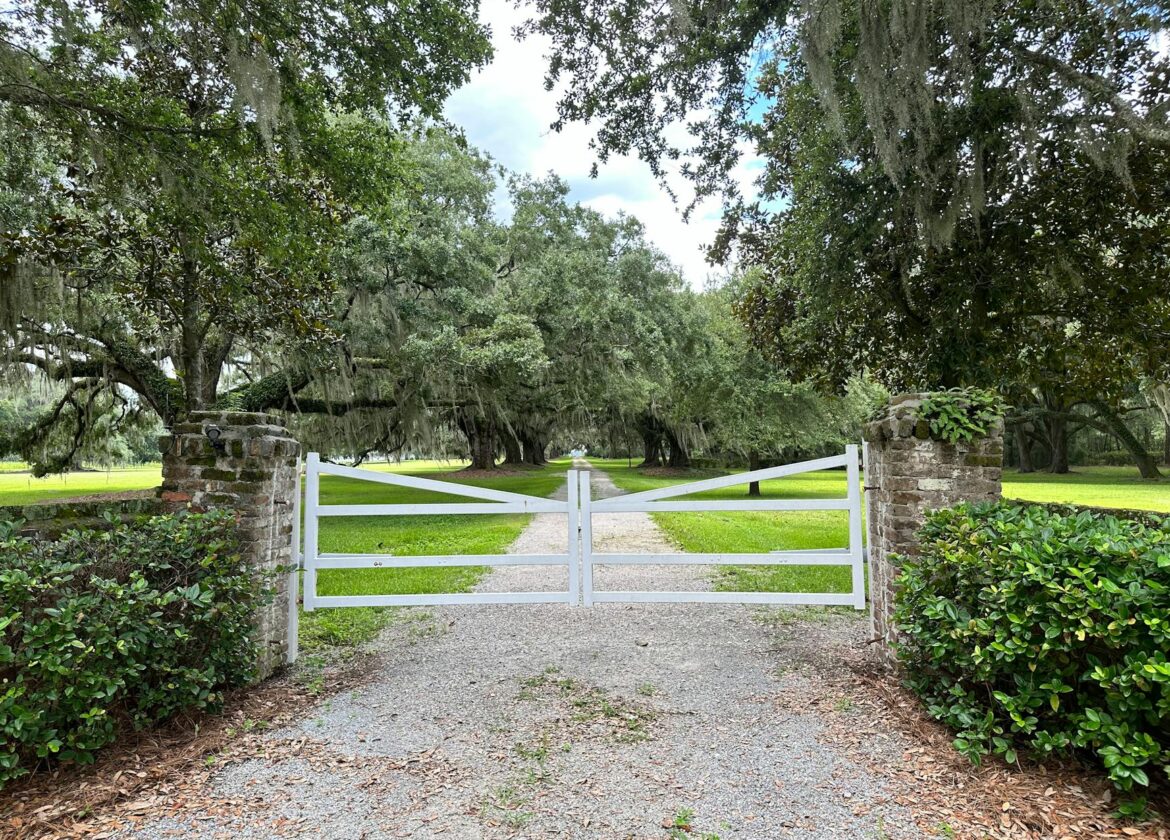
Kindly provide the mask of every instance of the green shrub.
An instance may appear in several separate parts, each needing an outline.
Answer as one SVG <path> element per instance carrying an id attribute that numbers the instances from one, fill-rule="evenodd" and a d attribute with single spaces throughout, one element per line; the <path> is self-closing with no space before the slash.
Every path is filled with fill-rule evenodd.
<path id="1" fill-rule="evenodd" d="M 957 730 L 956 747 L 976 762 L 990 752 L 1014 762 L 1018 749 L 1038 754 L 1076 752 L 1096 757 L 1117 787 L 1128 791 L 1170 771 L 1170 519 L 1152 515 L 1144 523 L 1098 512 L 1002 502 L 958 507 L 932 513 L 920 533 L 922 555 L 904 560 L 895 618 L 901 632 L 898 653 L 914 690 L 927 702 L 931 714 Z"/>
<path id="2" fill-rule="evenodd" d="M 165 720 L 181 710 L 213 709 L 221 703 L 224 689 L 250 680 L 256 655 L 251 612 L 266 594 L 240 556 L 234 515 L 228 512 L 160 516 L 105 531 L 72 531 L 53 541 L 15 536 L 11 525 L 0 523 L 0 786 L 41 763 L 55 761 L 92 762 L 95 751 L 113 741 L 121 727 L 143 728 Z"/>

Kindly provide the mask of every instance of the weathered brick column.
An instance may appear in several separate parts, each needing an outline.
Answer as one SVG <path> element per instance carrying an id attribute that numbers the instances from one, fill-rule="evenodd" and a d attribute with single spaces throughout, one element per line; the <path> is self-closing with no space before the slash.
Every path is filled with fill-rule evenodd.
<path id="1" fill-rule="evenodd" d="M 294 501 L 299 488 L 298 461 L 300 446 L 275 416 L 257 413 L 209 411 L 191 413 L 186 421 L 175 425 L 172 436 L 160 439 L 163 456 L 162 500 L 173 509 L 191 506 L 197 509 L 228 507 L 238 511 L 241 539 L 248 561 L 255 569 L 275 573 L 270 584 L 277 591 L 273 602 L 257 609 L 256 630 L 261 646 L 258 674 L 264 679 L 285 661 L 288 645 L 288 575 L 278 572 L 291 566 Z"/>
<path id="2" fill-rule="evenodd" d="M 926 511 L 952 506 L 964 500 L 977 501 L 1000 499 L 1003 458 L 1003 430 L 1001 422 L 986 437 L 957 445 L 930 438 L 928 423 L 917 418 L 917 410 L 926 394 L 905 394 L 894 397 L 883 414 L 865 426 L 864 437 L 867 447 L 866 487 L 868 543 L 870 570 L 872 638 L 879 641 L 889 656 L 889 642 L 895 637 L 892 616 L 899 566 L 891 555 L 912 555 L 918 551 L 916 533 L 924 522 Z"/>

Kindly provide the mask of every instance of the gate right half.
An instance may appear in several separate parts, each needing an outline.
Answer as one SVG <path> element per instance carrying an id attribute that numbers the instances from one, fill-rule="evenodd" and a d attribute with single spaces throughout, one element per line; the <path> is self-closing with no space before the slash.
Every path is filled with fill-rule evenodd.
<path id="1" fill-rule="evenodd" d="M 588 470 L 580 472 L 582 595 L 585 606 L 595 603 L 737 603 L 790 605 L 841 605 L 865 609 L 865 554 L 862 542 L 862 501 L 857 445 L 849 445 L 842 455 L 774 467 L 593 501 Z M 842 548 L 748 553 L 599 553 L 592 550 L 592 517 L 597 514 L 640 512 L 766 511 L 814 511 L 819 510 L 848 511 L 848 544 Z M 851 590 L 845 593 L 823 592 L 633 591 L 594 590 L 593 567 L 597 565 L 671 565 L 675 564 L 766 565 L 810 566 L 815 565 L 849 566 Z M 843 498 L 803 499 L 678 499 L 683 496 L 753 482 L 845 467 L 848 494 Z"/>

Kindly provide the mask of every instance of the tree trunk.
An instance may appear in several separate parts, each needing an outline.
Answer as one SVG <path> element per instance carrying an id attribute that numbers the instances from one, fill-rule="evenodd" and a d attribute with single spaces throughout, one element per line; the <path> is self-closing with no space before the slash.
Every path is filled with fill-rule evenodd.
<path id="1" fill-rule="evenodd" d="M 1164 420 L 1163 462 L 1166 466 L 1170 466 L 1170 420 Z"/>
<path id="2" fill-rule="evenodd" d="M 205 400 L 203 343 L 205 338 L 200 320 L 201 311 L 200 300 L 195 291 L 195 281 L 191 279 L 195 269 L 190 264 L 185 264 L 188 273 L 183 282 L 183 298 L 181 306 L 180 339 L 180 363 L 182 367 L 181 376 L 183 382 L 186 412 L 209 407 Z"/>
<path id="3" fill-rule="evenodd" d="M 495 469 L 495 447 L 493 438 L 490 434 L 483 433 L 469 440 L 470 447 L 471 467 L 477 470 L 490 470 Z"/>
<path id="4" fill-rule="evenodd" d="M 214 406 L 217 400 L 219 382 L 223 372 L 223 368 L 232 350 L 234 338 L 230 335 L 219 338 L 204 340 L 202 352 L 204 357 L 203 401 L 205 406 Z"/>
<path id="5" fill-rule="evenodd" d="M 748 460 L 748 465 L 749 471 L 754 471 L 760 468 L 760 462 L 759 453 L 754 449 L 749 451 Z M 761 497 L 760 481 L 753 481 L 749 483 L 748 497 Z"/>
<path id="6" fill-rule="evenodd" d="M 1096 401 L 1092 403 L 1099 416 L 1111 429 L 1134 459 L 1142 478 L 1149 479 L 1156 479 L 1161 477 L 1154 457 L 1150 454 L 1125 423 L 1121 416 L 1105 403 Z"/>
<path id="7" fill-rule="evenodd" d="M 516 465 L 524 463 L 523 453 L 520 440 L 511 432 L 505 431 L 503 441 L 505 454 L 504 465 Z"/>
<path id="8" fill-rule="evenodd" d="M 644 461 L 638 466 L 643 467 L 656 467 L 662 464 L 662 452 L 661 437 L 656 431 L 647 429 L 642 431 L 642 435 L 644 448 Z"/>
<path id="9" fill-rule="evenodd" d="M 1067 422 L 1065 417 L 1054 414 L 1045 415 L 1044 422 L 1051 450 L 1051 460 L 1048 467 L 1048 472 L 1056 474 L 1065 474 L 1069 472 L 1068 446 Z"/>
<path id="10" fill-rule="evenodd" d="M 1018 456 L 1018 469 L 1020 473 L 1030 473 L 1034 472 L 1035 468 L 1033 464 L 1031 453 L 1032 441 L 1030 433 L 1022 427 L 1018 427 L 1015 436 L 1016 447 Z"/>
<path id="11" fill-rule="evenodd" d="M 517 433 L 523 449 L 523 462 L 535 466 L 544 466 L 547 462 L 545 455 L 547 440 L 546 436 L 534 431 L 532 427 L 520 427 Z"/>
<path id="12" fill-rule="evenodd" d="M 543 466 L 547 464 L 547 460 L 545 456 L 545 452 L 547 445 L 545 437 L 537 435 L 532 435 L 526 440 L 525 447 L 525 456 L 529 463 L 536 466 Z"/>
<path id="13" fill-rule="evenodd" d="M 495 468 L 496 443 L 496 430 L 495 421 L 474 409 L 461 409 L 458 416 L 458 425 L 468 441 L 469 453 L 472 469 L 481 470 L 491 470 Z"/>
<path id="14" fill-rule="evenodd" d="M 668 466 L 672 468 L 681 469 L 689 468 L 691 464 L 688 452 L 673 431 L 667 429 L 665 433 L 670 447 L 670 452 Z"/>

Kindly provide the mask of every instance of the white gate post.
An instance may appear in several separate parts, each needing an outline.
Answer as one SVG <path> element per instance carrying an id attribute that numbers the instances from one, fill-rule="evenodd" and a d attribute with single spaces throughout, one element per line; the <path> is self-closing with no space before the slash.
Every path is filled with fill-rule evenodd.
<path id="1" fill-rule="evenodd" d="M 864 561 L 862 538 L 861 491 L 859 469 L 859 454 L 857 445 L 851 444 L 846 447 L 849 509 L 849 543 L 851 559 L 853 604 L 856 609 L 864 611 L 866 604 Z"/>
<path id="2" fill-rule="evenodd" d="M 307 458 L 305 493 L 304 544 L 304 608 L 306 612 L 314 611 L 317 594 L 317 585 L 316 572 L 318 548 L 319 466 L 319 453 L 310 451 Z"/>
<path id="3" fill-rule="evenodd" d="M 870 483 L 872 478 L 869 443 L 863 440 L 862 445 L 862 464 L 863 480 L 865 485 L 863 498 L 865 519 L 866 525 L 864 530 L 865 544 L 864 558 L 866 562 L 869 598 L 869 610 L 872 627 L 875 598 L 874 557 L 871 542 L 871 537 L 873 530 L 873 509 Z"/>
<path id="4" fill-rule="evenodd" d="M 591 512 L 591 470 L 581 470 L 580 477 L 580 536 L 582 604 L 586 607 L 591 607 L 593 603 L 593 588 Z"/>
<path id="5" fill-rule="evenodd" d="M 580 599 L 580 581 L 578 564 L 580 555 L 579 547 L 580 531 L 580 524 L 579 495 L 580 487 L 579 470 L 569 469 L 567 479 L 567 496 L 568 560 L 568 598 L 570 605 L 575 607 L 579 605 Z"/>
<path id="6" fill-rule="evenodd" d="M 295 490 L 293 498 L 293 514 L 291 541 L 291 566 L 288 587 L 288 640 L 286 656 L 286 664 L 294 664 L 299 654 L 299 608 L 298 599 L 302 561 L 302 554 L 300 542 L 301 524 L 301 489 L 300 478 L 302 461 L 298 454 L 295 475 Z"/>

